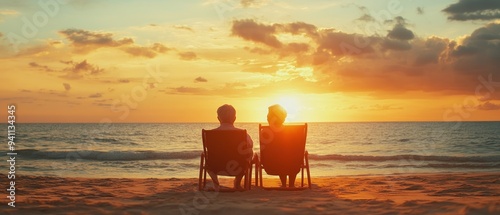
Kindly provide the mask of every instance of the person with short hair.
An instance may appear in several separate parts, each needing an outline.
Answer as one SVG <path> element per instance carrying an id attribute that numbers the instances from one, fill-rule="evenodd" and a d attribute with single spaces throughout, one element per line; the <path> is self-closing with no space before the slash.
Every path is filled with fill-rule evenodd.
<path id="1" fill-rule="evenodd" d="M 217 109 L 217 117 L 220 123 L 219 127 L 218 127 L 213 130 L 244 130 L 233 126 L 236 119 L 236 110 L 232 105 L 224 104 Z M 241 181 L 245 173 L 246 172 L 242 172 L 242 173 L 236 176 L 234 182 L 234 189 L 244 189 L 241 186 Z M 250 159 L 253 154 L 253 142 L 250 136 L 247 133 L 247 149 L 251 150 L 247 152 L 244 152 L 250 154 Z M 220 187 L 217 174 L 209 170 L 208 173 L 212 179 L 216 188 Z"/>

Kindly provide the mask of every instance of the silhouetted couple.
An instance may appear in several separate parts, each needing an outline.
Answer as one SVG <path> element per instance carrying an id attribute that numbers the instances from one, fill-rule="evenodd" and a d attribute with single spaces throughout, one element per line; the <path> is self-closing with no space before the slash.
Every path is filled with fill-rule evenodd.
<path id="1" fill-rule="evenodd" d="M 217 117 L 221 125 L 213 130 L 243 130 L 235 127 L 234 123 L 236 119 L 236 111 L 234 107 L 230 105 L 226 104 L 221 106 L 217 109 Z M 280 105 L 276 104 L 269 107 L 268 110 L 267 120 L 270 126 L 275 132 L 279 132 L 283 126 L 285 120 L 287 116 L 286 110 Z M 298 172 L 294 174 L 284 175 L 279 175 L 282 185 L 282 187 L 286 187 L 286 183 L 287 175 L 289 178 L 289 187 L 294 187 L 295 179 Z M 242 173 L 236 176 L 234 182 L 234 188 L 239 189 L 243 189 L 241 186 L 241 181 L 246 172 L 242 172 Z M 216 187 L 219 187 L 219 183 L 217 174 L 209 170 L 208 173 L 212 179 Z M 253 142 L 250 136 L 247 133 L 247 147 L 253 150 Z"/>

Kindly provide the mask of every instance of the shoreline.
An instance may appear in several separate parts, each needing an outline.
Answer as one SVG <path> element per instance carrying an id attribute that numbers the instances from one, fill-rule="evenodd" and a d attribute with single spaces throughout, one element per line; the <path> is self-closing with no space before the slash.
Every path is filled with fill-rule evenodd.
<path id="1" fill-rule="evenodd" d="M 154 214 L 253 214 L 257 213 L 272 214 L 322 214 L 326 213 L 341 214 L 500 214 L 500 173 L 450 173 L 403 174 L 358 176 L 312 177 L 313 189 L 300 191 L 271 191 L 253 186 L 251 191 L 229 193 L 221 192 L 197 192 L 198 178 L 91 178 L 39 176 L 19 175 L 16 180 L 16 208 L 8 208 L 6 204 L 8 199 L 4 198 L 0 212 L 10 214 L 41 214 L 49 212 L 53 214 L 65 214 L 70 211 L 75 214 L 111 214 L 122 213 L 137 214 L 141 213 Z M 279 181 L 277 177 L 264 179 L 264 186 L 279 186 Z M 221 178 L 221 184 L 227 186 L 231 185 L 232 178 Z M 0 177 L 7 178 L 4 173 Z"/>

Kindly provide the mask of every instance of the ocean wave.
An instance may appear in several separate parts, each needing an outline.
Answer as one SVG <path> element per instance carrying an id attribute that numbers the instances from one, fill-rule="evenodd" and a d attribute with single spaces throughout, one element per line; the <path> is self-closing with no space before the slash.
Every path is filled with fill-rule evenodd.
<path id="1" fill-rule="evenodd" d="M 193 151 L 171 152 L 143 151 L 97 151 L 91 150 L 69 151 L 42 151 L 30 149 L 26 149 L 22 150 L 17 150 L 18 157 L 21 159 L 56 159 L 79 160 L 111 161 L 121 161 L 144 160 L 158 160 L 181 159 L 192 159 L 199 158 L 201 151 Z"/>
<path id="2" fill-rule="evenodd" d="M 425 168 L 448 169 L 453 169 L 451 168 L 460 169 L 496 169 L 500 168 L 500 163 L 472 163 L 474 164 L 468 163 L 425 163 L 423 164 L 412 164 L 414 165 L 396 164 L 379 165 L 369 164 L 360 164 L 346 165 L 346 167 L 358 169 L 360 168 L 367 169 L 372 169 L 401 168 L 405 169 L 420 168 Z"/>
<path id="3" fill-rule="evenodd" d="M 92 139 L 97 142 L 103 142 L 114 143 L 119 141 L 118 139 L 114 138 L 96 138 L 98 137 Z"/>
<path id="4" fill-rule="evenodd" d="M 23 139 L 23 142 L 31 143 L 48 142 L 54 143 L 77 144 L 101 144 L 124 145 L 140 145 L 140 144 L 133 141 L 132 139 L 128 138 L 107 138 L 97 137 L 93 138 L 83 137 L 70 137 L 72 138 L 64 137 L 57 137 L 41 136 L 39 137 L 29 138 Z"/>
<path id="5" fill-rule="evenodd" d="M 344 155 L 336 154 L 322 155 L 310 154 L 309 157 L 312 160 L 326 160 L 348 162 L 355 162 L 359 161 L 364 162 L 368 161 L 373 162 L 399 161 L 428 161 L 451 162 L 500 162 L 500 155 L 490 156 L 437 156 L 415 155 L 404 155 L 382 156 L 356 155 Z"/>
<path id="6" fill-rule="evenodd" d="M 178 159 L 183 160 L 199 158 L 201 151 L 196 150 L 172 152 L 165 152 L 148 150 L 146 151 L 105 151 L 89 150 L 67 151 L 49 151 L 30 149 L 16 150 L 20 159 L 64 159 L 77 160 L 81 159 L 85 160 L 108 161 L 152 160 L 163 160 Z M 310 161 L 326 161 L 349 162 L 369 162 L 373 163 L 382 162 L 391 162 L 395 161 L 413 164 L 416 162 L 423 162 L 460 163 L 500 163 L 500 155 L 484 156 L 438 156 L 416 155 L 404 155 L 382 156 L 356 155 L 351 155 L 331 154 L 325 155 L 309 154 Z"/>

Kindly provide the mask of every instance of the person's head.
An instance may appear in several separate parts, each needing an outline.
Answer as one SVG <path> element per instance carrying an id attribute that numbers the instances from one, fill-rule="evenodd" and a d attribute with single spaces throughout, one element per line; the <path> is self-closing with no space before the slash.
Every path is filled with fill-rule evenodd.
<path id="1" fill-rule="evenodd" d="M 224 104 L 217 109 L 217 117 L 220 123 L 226 123 L 233 124 L 236 118 L 236 111 L 234 107 L 232 105 Z"/>
<path id="2" fill-rule="evenodd" d="M 269 124 L 275 126 L 282 126 L 287 116 L 287 112 L 286 111 L 281 105 L 277 104 L 276 104 L 274 105 L 273 105 L 268 108 L 268 112 L 267 119 Z"/>

